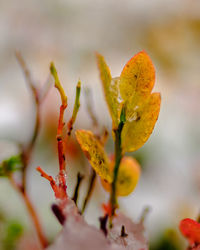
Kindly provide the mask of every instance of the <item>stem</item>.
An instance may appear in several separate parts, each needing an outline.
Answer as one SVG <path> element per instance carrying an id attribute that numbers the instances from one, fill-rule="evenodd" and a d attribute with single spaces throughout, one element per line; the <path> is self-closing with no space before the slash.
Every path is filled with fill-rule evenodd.
<path id="1" fill-rule="evenodd" d="M 40 125 L 40 104 L 38 96 L 38 94 L 34 96 L 36 110 L 35 125 L 32 137 L 30 142 L 27 148 L 27 150 L 23 150 L 22 155 L 23 164 L 22 175 L 22 186 L 25 191 L 27 186 L 26 181 L 27 178 L 26 178 L 28 166 L 32 152 L 33 149 L 37 138 L 39 133 Z"/>
<path id="2" fill-rule="evenodd" d="M 114 168 L 113 179 L 111 187 L 111 192 L 110 201 L 112 209 L 112 216 L 114 215 L 116 207 L 117 207 L 116 187 L 116 185 L 118 173 L 119 168 L 122 157 L 121 139 L 121 132 L 124 124 L 120 123 L 117 130 L 114 131 L 115 135 L 115 164 Z"/>
<path id="3" fill-rule="evenodd" d="M 63 88 L 61 84 L 58 76 L 57 71 L 55 67 L 53 61 L 50 66 L 50 70 L 52 75 L 54 78 L 55 82 L 55 86 L 58 90 L 61 98 L 62 104 L 60 107 L 60 111 L 58 124 L 57 133 L 57 145 L 58 149 L 59 167 L 59 184 L 58 186 L 59 190 L 58 192 L 63 194 L 63 197 L 60 199 L 64 201 L 65 201 L 66 196 L 67 198 L 66 188 L 67 188 L 66 184 L 65 171 L 66 167 L 65 154 L 65 143 L 63 139 L 63 129 L 65 124 L 63 120 L 64 116 L 65 109 L 67 108 L 67 97 Z M 64 204 L 66 202 L 62 203 Z"/>
<path id="4" fill-rule="evenodd" d="M 122 109 L 120 117 L 120 122 L 117 129 L 115 131 L 114 129 L 115 139 L 115 163 L 113 175 L 113 180 L 111 186 L 110 203 L 112 212 L 111 217 L 110 225 L 112 225 L 112 217 L 113 217 L 115 213 L 115 209 L 117 208 L 118 201 L 117 203 L 116 189 L 116 186 L 118 174 L 119 167 L 123 156 L 122 152 L 121 143 L 121 135 L 122 131 L 125 121 L 125 110 L 123 106 Z"/>
<path id="5" fill-rule="evenodd" d="M 63 118 L 65 109 L 67 108 L 67 105 L 63 105 L 63 103 L 60 107 L 60 111 L 58 127 L 57 132 L 57 139 L 58 153 L 59 163 L 60 173 L 63 170 L 65 170 L 65 145 L 62 137 L 62 133 L 64 125 Z"/>
<path id="6" fill-rule="evenodd" d="M 50 66 L 50 70 L 53 77 L 54 77 L 55 83 L 55 88 L 57 88 L 59 92 L 61 98 L 62 104 L 60 107 L 60 111 L 58 124 L 57 133 L 57 143 L 58 149 L 59 167 L 60 171 L 59 173 L 60 177 L 60 181 L 59 181 L 61 186 L 65 187 L 65 180 L 63 175 L 63 171 L 65 171 L 65 144 L 62 136 L 63 130 L 63 128 L 65 124 L 63 121 L 65 109 L 67 108 L 67 97 L 63 88 L 61 84 L 58 76 L 57 71 L 55 67 L 53 61 Z"/>
<path id="7" fill-rule="evenodd" d="M 22 56 L 19 52 L 16 52 L 16 57 L 20 65 L 25 77 L 25 79 L 32 93 L 35 104 L 36 111 L 35 124 L 35 125 L 32 137 L 27 147 L 22 149 L 22 159 L 23 163 L 22 170 L 22 188 L 24 191 L 25 193 L 26 189 L 26 176 L 27 170 L 31 156 L 33 148 L 35 144 L 36 140 L 38 136 L 40 125 L 40 103 L 39 93 L 37 88 L 34 83 L 32 79 L 31 74 Z"/>
<path id="8" fill-rule="evenodd" d="M 85 198 L 81 212 L 81 214 L 83 214 L 85 210 L 86 206 L 87 208 L 88 201 L 89 201 L 91 196 L 94 189 L 95 182 L 96 178 L 96 173 L 92 168 L 92 174 L 89 182 L 89 186 L 87 192 L 87 194 Z"/>
<path id="9" fill-rule="evenodd" d="M 35 227 L 35 229 L 41 244 L 44 250 L 48 245 L 48 243 L 45 236 L 44 236 L 41 225 L 39 221 L 39 219 L 35 210 L 27 194 L 22 187 L 18 184 L 16 182 L 12 176 L 11 174 L 9 177 L 9 179 L 11 184 L 14 188 L 16 190 L 22 195 L 24 201 L 31 218 L 33 223 Z"/>
<path id="10" fill-rule="evenodd" d="M 36 110 L 35 123 L 33 134 L 27 147 L 23 147 L 21 152 L 22 160 L 22 172 L 21 181 L 20 185 L 17 184 L 11 174 L 9 177 L 9 179 L 14 188 L 19 192 L 20 192 L 23 198 L 26 205 L 28 211 L 35 227 L 38 237 L 43 248 L 47 247 L 48 243 L 45 236 L 44 235 L 36 212 L 31 202 L 27 193 L 27 168 L 28 170 L 30 160 L 36 140 L 37 139 L 40 127 L 40 106 L 41 102 L 39 97 L 39 93 L 37 88 L 32 80 L 30 72 L 26 65 L 26 64 L 23 58 L 20 53 L 16 53 L 16 56 L 24 74 L 27 84 L 29 87 L 31 91 L 34 98 L 35 106 Z"/>
<path id="11" fill-rule="evenodd" d="M 71 134 L 75 120 L 76 120 L 77 114 L 79 110 L 80 106 L 80 96 L 81 88 L 81 84 L 80 80 L 79 80 L 76 87 L 76 94 L 75 101 L 74 105 L 73 112 L 72 116 L 67 125 L 68 129 L 67 135 L 68 137 L 69 138 Z"/>
<path id="12" fill-rule="evenodd" d="M 84 177 L 85 176 L 81 175 L 82 174 L 78 172 L 77 177 L 77 183 L 75 189 L 74 194 L 72 199 L 75 203 L 77 206 L 77 202 L 79 194 L 80 185 Z"/>
<path id="13" fill-rule="evenodd" d="M 86 103 L 87 111 L 89 115 L 92 122 L 92 124 L 94 128 L 94 129 L 98 128 L 99 124 L 98 125 L 98 121 L 95 114 L 94 109 L 93 111 L 94 106 L 92 100 L 91 102 L 92 96 L 91 89 L 89 88 L 85 88 L 84 91 Z"/>
<path id="14" fill-rule="evenodd" d="M 22 192 L 23 197 L 27 208 L 30 215 L 32 219 L 32 221 L 34 225 L 39 239 L 41 243 L 43 248 L 46 248 L 48 245 L 48 243 L 43 233 L 40 222 L 33 206 L 32 203 L 29 198 L 27 194 L 25 193 L 27 192 Z"/>
<path id="15" fill-rule="evenodd" d="M 35 125 L 34 130 L 32 137 L 32 138 L 29 144 L 28 149 L 29 152 L 32 151 L 33 148 L 35 144 L 36 140 L 38 136 L 38 134 L 40 127 L 40 102 L 38 94 L 38 93 L 37 91 L 34 95 L 35 104 L 36 110 Z"/>

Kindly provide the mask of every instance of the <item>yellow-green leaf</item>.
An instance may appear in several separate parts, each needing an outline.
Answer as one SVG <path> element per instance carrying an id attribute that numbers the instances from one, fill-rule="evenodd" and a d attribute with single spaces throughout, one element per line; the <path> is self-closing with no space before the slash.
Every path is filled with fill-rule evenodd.
<path id="1" fill-rule="evenodd" d="M 123 100 L 126 104 L 126 119 L 130 119 L 128 118 L 134 115 L 134 109 L 136 106 L 140 106 L 143 102 L 145 98 L 147 98 L 150 94 L 153 88 L 155 81 L 155 69 L 150 58 L 145 51 L 141 51 L 129 60 L 122 71 L 122 72 L 120 76 L 120 82 L 119 86 L 120 90 L 120 94 Z"/>
<path id="2" fill-rule="evenodd" d="M 88 159 L 91 165 L 100 177 L 108 181 L 109 182 L 111 182 L 112 178 L 112 174 L 110 173 L 109 164 L 109 160 L 100 142 L 91 131 L 81 130 L 77 130 L 75 134 L 78 141 L 81 147 L 81 148 Z"/>
<path id="3" fill-rule="evenodd" d="M 123 158 L 120 164 L 117 180 L 116 185 L 116 195 L 119 196 L 126 196 L 133 192 L 139 180 L 140 174 L 140 166 L 138 162 L 134 159 L 131 157 L 123 157 Z M 103 186 L 106 191 L 110 192 L 111 190 L 111 184 L 102 179 L 101 181 Z M 113 160 L 110 165 L 110 170 L 113 171 L 115 161 Z"/>
<path id="4" fill-rule="evenodd" d="M 116 128 L 117 128 L 119 121 L 120 104 L 119 87 L 119 78 L 112 78 L 111 75 L 110 70 L 105 61 L 103 56 L 99 54 L 97 54 L 97 59 L 98 67 L 100 72 L 100 76 L 102 83 L 105 97 L 109 110 L 113 123 L 113 127 Z"/>
<path id="5" fill-rule="evenodd" d="M 123 152 L 129 152 L 134 151 L 140 148 L 148 139 L 152 132 L 159 115 L 160 107 L 161 100 L 160 93 L 152 93 L 148 99 L 147 97 L 147 99 L 142 106 L 138 107 L 132 120 L 127 120 L 122 131 L 122 144 Z"/>

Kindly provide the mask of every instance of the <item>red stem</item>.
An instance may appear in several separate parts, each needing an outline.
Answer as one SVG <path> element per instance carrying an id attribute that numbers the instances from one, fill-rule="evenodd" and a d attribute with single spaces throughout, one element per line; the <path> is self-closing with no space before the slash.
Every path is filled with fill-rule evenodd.
<path id="1" fill-rule="evenodd" d="M 17 184 L 13 177 L 11 176 L 9 176 L 10 183 L 11 183 L 15 190 L 16 189 L 22 196 L 24 201 L 31 218 L 33 223 L 35 227 L 35 229 L 41 244 L 44 250 L 48 245 L 48 242 L 45 237 L 43 232 L 42 229 L 39 219 L 33 206 L 32 203 L 27 194 L 21 186 Z"/>
<path id="2" fill-rule="evenodd" d="M 67 107 L 67 105 L 63 105 L 63 103 L 60 107 L 60 112 L 58 125 L 57 134 L 58 151 L 59 164 L 60 172 L 63 170 L 65 170 L 65 145 L 62 137 L 62 133 L 64 125 L 63 119 L 64 115 L 64 112 Z"/>

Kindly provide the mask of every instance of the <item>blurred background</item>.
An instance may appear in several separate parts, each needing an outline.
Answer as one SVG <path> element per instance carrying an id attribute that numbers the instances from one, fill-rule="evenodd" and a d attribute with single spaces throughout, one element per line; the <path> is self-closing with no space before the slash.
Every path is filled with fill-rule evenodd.
<path id="1" fill-rule="evenodd" d="M 144 49 L 151 57 L 156 69 L 156 82 L 154 91 L 160 91 L 162 96 L 161 112 L 153 133 L 147 143 L 139 150 L 131 155 L 139 161 L 143 169 L 140 181 L 136 189 L 130 196 L 120 199 L 120 208 L 136 222 L 139 218 L 142 211 L 148 205 L 151 209 L 145 223 L 147 231 L 153 249 L 180 249 L 179 242 L 183 240 L 178 233 L 179 220 L 186 217 L 196 218 L 200 210 L 200 77 L 199 69 L 200 65 L 200 0 L 100 0 L 62 0 L 6 1 L 0 0 L 0 161 L 5 159 L 17 153 L 16 141 L 22 143 L 27 143 L 31 137 L 34 125 L 35 109 L 33 99 L 15 56 L 15 51 L 20 51 L 25 59 L 36 85 L 41 86 L 47 81 L 52 86 L 42 106 L 42 126 L 33 156 L 28 174 L 28 192 L 40 216 L 44 228 L 49 238 L 53 240 L 61 228 L 51 211 L 50 207 L 54 200 L 54 196 L 49 184 L 46 180 L 42 179 L 35 169 L 38 165 L 54 177 L 57 173 L 58 167 L 55 136 L 60 102 L 59 95 L 53 87 L 53 81 L 49 76 L 49 62 L 54 61 L 67 94 L 69 106 L 65 116 L 66 120 L 70 117 L 72 110 L 75 94 L 75 86 L 80 77 L 83 89 L 90 88 L 91 92 L 92 106 L 101 128 L 106 127 L 110 134 L 106 148 L 108 153 L 113 153 L 113 144 L 111 136 L 111 120 L 108 113 L 102 90 L 95 58 L 95 51 L 103 54 L 110 68 L 113 77 L 119 76 L 124 65 L 133 55 Z M 22 199 L 10 185 L 6 178 L 0 178 L 0 225 L 2 249 L 15 249 L 14 245 L 18 245 L 18 249 L 22 249 L 28 239 L 34 250 L 34 242 L 32 238 L 33 228 Z M 67 152 L 67 157 L 69 193 L 72 194 L 76 181 L 76 171 L 82 171 L 85 175 L 89 174 L 90 169 L 73 136 Z M 108 196 L 97 181 L 93 196 L 86 212 L 86 218 L 89 223 L 97 225 L 101 210 L 101 204 L 107 200 Z M 81 96 L 81 107 L 76 121 L 75 128 L 93 129 L 91 120 L 86 107 L 86 97 L 83 90 Z M 84 178 L 80 196 L 84 196 L 87 185 L 87 177 Z M 11 241 L 9 237 L 13 237 L 13 242 L 18 239 L 18 244 L 10 245 L 6 241 Z"/>

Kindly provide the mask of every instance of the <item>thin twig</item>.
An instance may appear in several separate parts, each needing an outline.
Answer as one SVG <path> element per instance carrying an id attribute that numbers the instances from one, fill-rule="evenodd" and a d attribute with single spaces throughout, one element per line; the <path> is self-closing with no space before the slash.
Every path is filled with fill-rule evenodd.
<path id="1" fill-rule="evenodd" d="M 27 207 L 30 214 L 33 222 L 35 226 L 38 236 L 43 247 L 46 248 L 48 246 L 48 242 L 47 242 L 46 238 L 43 233 L 40 222 L 33 206 L 31 201 L 30 201 L 29 197 L 26 192 L 23 192 L 22 194 L 24 198 L 25 204 L 26 202 L 26 207 Z"/>
<path id="2" fill-rule="evenodd" d="M 76 119 L 76 117 L 80 107 L 80 97 L 81 85 L 81 81 L 79 80 L 76 87 L 76 94 L 75 101 L 74 105 L 73 112 L 72 116 L 67 125 L 68 129 L 67 136 L 70 137 L 73 127 L 73 125 Z"/>
<path id="3" fill-rule="evenodd" d="M 105 146 L 106 143 L 109 135 L 108 130 L 105 128 L 104 128 L 102 136 L 100 137 L 100 141 L 103 146 Z"/>
<path id="4" fill-rule="evenodd" d="M 16 184 L 14 178 L 13 179 L 10 175 L 9 179 L 11 183 L 16 190 L 20 192 L 25 202 L 27 208 L 34 224 L 37 234 L 43 248 L 45 248 L 48 244 L 46 238 L 43 233 L 37 214 L 31 202 L 26 190 L 27 184 L 26 182 L 27 178 L 27 171 L 32 153 L 36 140 L 38 136 L 40 125 L 40 104 L 39 93 L 37 88 L 34 84 L 32 80 L 31 75 L 22 56 L 19 52 L 16 52 L 16 57 L 21 67 L 25 77 L 27 84 L 29 87 L 33 95 L 35 104 L 36 111 L 35 124 L 33 134 L 28 145 L 23 147 L 21 152 L 23 165 L 22 166 L 22 176 L 21 183 L 20 185 Z"/>
<path id="5" fill-rule="evenodd" d="M 87 112 L 89 115 L 92 122 L 93 129 L 95 130 L 99 130 L 99 126 L 98 121 L 95 114 L 93 109 L 92 96 L 91 90 L 89 88 L 85 88 L 84 91 L 86 102 Z M 94 189 L 96 178 L 96 173 L 92 167 L 91 169 L 91 176 L 89 182 L 89 184 L 86 196 L 84 200 L 81 212 L 82 214 L 84 213 L 90 199 L 92 195 L 92 193 Z M 108 133 L 106 129 L 104 129 L 104 133 L 102 137 L 96 136 L 100 138 L 99 139 L 102 145 L 105 145 L 106 142 L 108 137 Z"/>
<path id="6" fill-rule="evenodd" d="M 92 192 L 94 188 L 96 177 L 96 173 L 93 169 L 92 167 L 92 172 L 91 177 L 89 181 L 89 184 L 86 196 L 84 201 L 83 206 L 81 210 L 82 215 L 83 214 L 87 206 L 89 200 L 90 200 L 92 193 Z"/>
<path id="7" fill-rule="evenodd" d="M 74 193 L 72 200 L 74 200 L 74 201 L 77 206 L 78 195 L 79 197 L 79 191 L 80 185 L 84 177 L 85 176 L 81 175 L 82 174 L 78 172 L 77 177 L 77 182 Z"/>
<path id="8" fill-rule="evenodd" d="M 107 228 L 108 214 L 103 215 L 105 216 L 99 218 L 100 224 L 100 228 L 103 232 L 106 237 L 108 232 Z"/>
<path id="9" fill-rule="evenodd" d="M 67 188 L 66 183 L 65 170 L 66 166 L 65 155 L 65 142 L 63 138 L 63 129 L 65 124 L 63 120 L 64 116 L 65 109 L 67 108 L 67 97 L 63 88 L 61 84 L 58 76 L 57 71 L 53 63 L 51 63 L 50 68 L 51 73 L 54 78 L 55 82 L 55 86 L 58 90 L 61 97 L 62 103 L 60 107 L 59 121 L 58 122 L 57 134 L 56 139 L 57 137 L 58 156 L 59 160 L 59 178 L 58 176 L 59 182 L 59 188 L 61 188 L 67 197 L 66 188 Z"/>
<path id="10" fill-rule="evenodd" d="M 67 108 L 67 98 L 65 94 L 64 90 L 59 80 L 58 76 L 57 71 L 53 63 L 51 63 L 50 68 L 51 74 L 53 75 L 55 82 L 55 86 L 58 90 L 60 94 L 62 102 L 61 106 L 60 107 L 59 122 L 58 120 L 57 136 L 58 152 L 59 162 L 60 172 L 64 170 L 65 170 L 65 143 L 62 137 L 63 129 L 65 124 L 63 121 L 65 109 Z"/>
<path id="11" fill-rule="evenodd" d="M 33 83 L 30 72 L 20 52 L 16 52 L 16 57 L 18 61 L 19 65 L 20 65 L 25 77 L 25 79 L 33 95 L 35 104 L 36 112 L 35 122 L 33 134 L 28 145 L 22 151 L 22 158 L 23 162 L 22 173 L 22 187 L 25 191 L 26 189 L 26 176 L 27 170 L 31 156 L 33 148 L 35 144 L 36 140 L 38 136 L 40 125 L 40 103 L 38 90 L 34 83 Z"/>
<path id="12" fill-rule="evenodd" d="M 151 207 L 148 206 L 144 208 L 141 214 L 140 218 L 139 222 L 140 220 L 140 223 L 144 223 L 145 219 L 146 221 L 147 216 L 151 210 Z"/>
<path id="13" fill-rule="evenodd" d="M 9 175 L 8 177 L 10 182 L 14 189 L 18 191 L 21 194 L 26 205 L 26 207 L 29 213 L 36 230 L 38 237 L 43 248 L 46 248 L 48 245 L 48 241 L 47 243 L 46 237 L 45 237 L 41 227 L 40 222 L 33 206 L 32 203 L 29 198 L 26 192 L 22 189 L 20 184 L 16 183 L 16 182 L 12 175 Z"/>
<path id="14" fill-rule="evenodd" d="M 43 85 L 44 86 L 41 86 L 38 92 L 40 93 L 39 97 L 40 101 L 41 104 L 46 98 L 49 92 L 52 85 L 53 85 L 52 78 L 51 76 L 50 78 L 50 74 L 49 74 L 46 80 Z"/>
<path id="15" fill-rule="evenodd" d="M 92 94 L 90 88 L 85 88 L 84 91 L 86 102 L 87 111 L 89 115 L 92 122 L 92 126 L 93 126 L 95 130 L 98 126 L 98 121 L 94 112 L 92 102 L 91 104 L 92 100 L 91 102 L 92 98 Z"/>
<path id="16" fill-rule="evenodd" d="M 125 231 L 125 227 L 126 226 L 122 225 L 121 230 L 121 235 L 119 236 L 123 237 L 127 237 L 128 235 Z"/>
<path id="17" fill-rule="evenodd" d="M 64 170 L 64 172 L 66 167 L 65 164 L 66 166 L 65 159 L 65 143 L 62 137 L 62 133 L 64 125 L 63 120 L 64 112 L 67 106 L 61 105 L 60 107 L 59 122 L 57 132 L 57 138 L 56 136 L 57 140 L 58 154 L 59 162 L 60 172 Z"/>
<path id="18" fill-rule="evenodd" d="M 38 96 L 37 93 L 37 89 L 34 84 L 32 80 L 30 72 L 20 52 L 18 51 L 14 54 L 16 54 L 16 57 L 20 65 L 25 77 L 27 83 L 31 89 L 34 94 L 34 96 Z"/>

